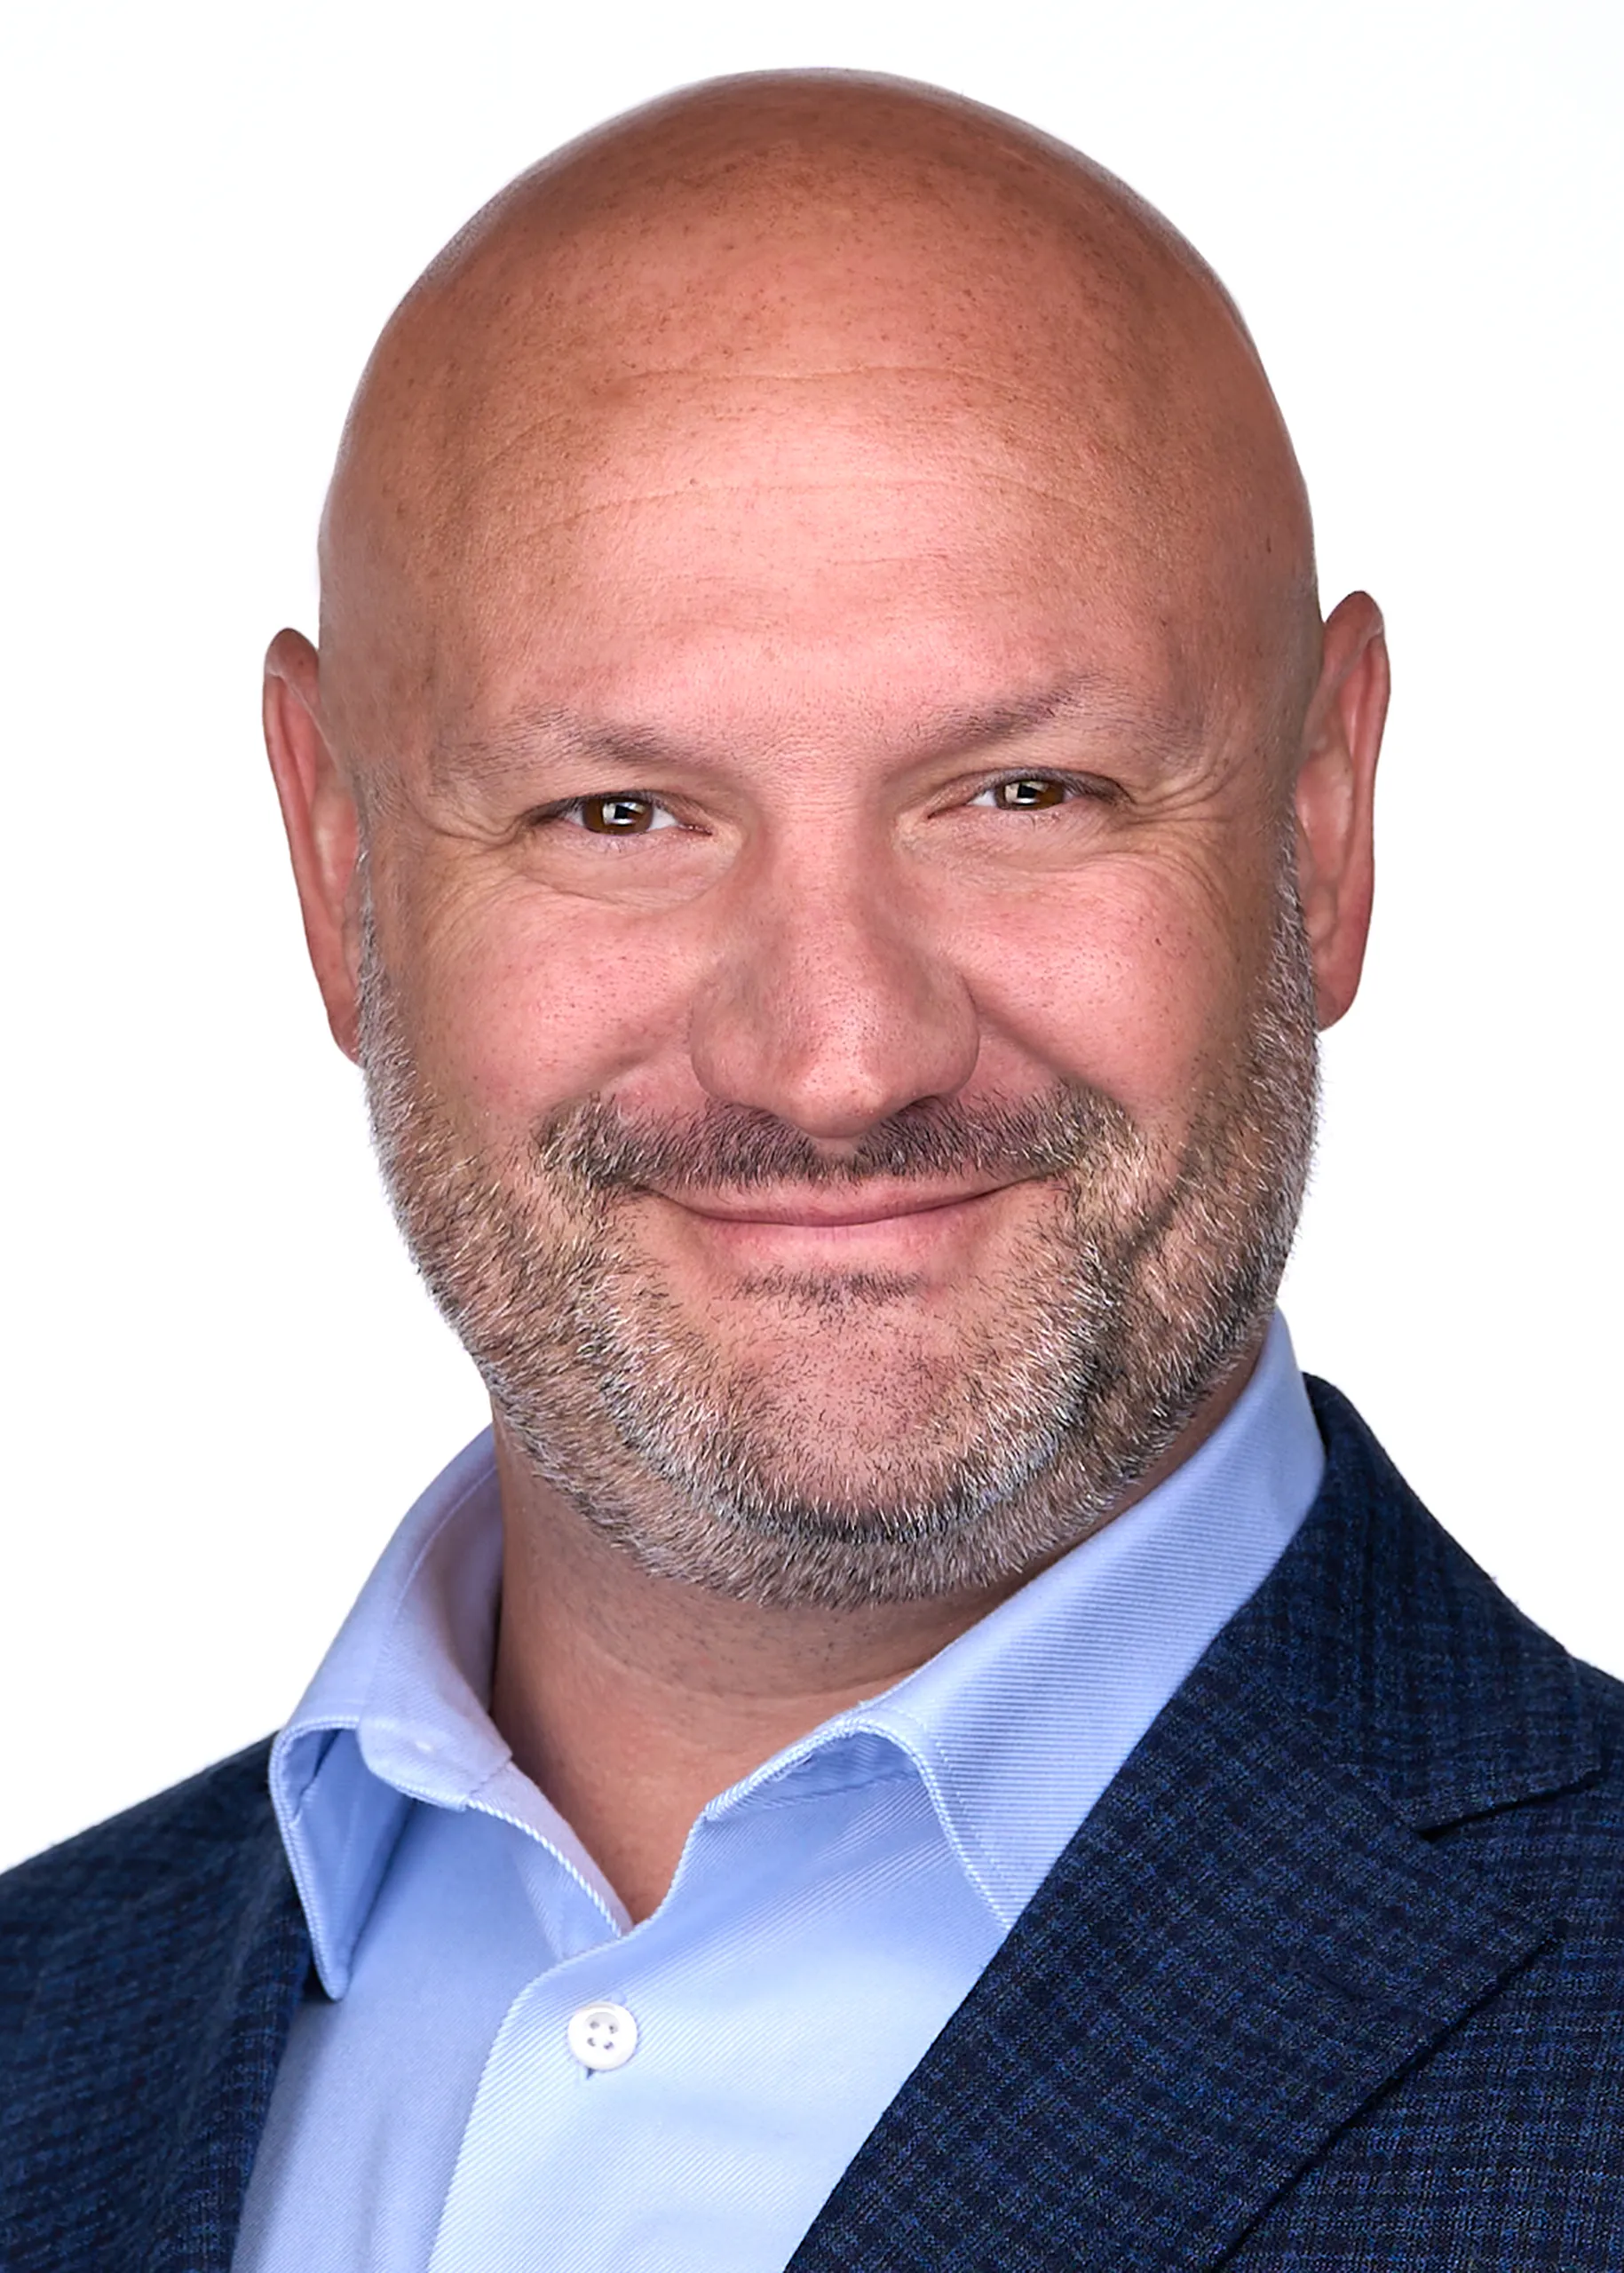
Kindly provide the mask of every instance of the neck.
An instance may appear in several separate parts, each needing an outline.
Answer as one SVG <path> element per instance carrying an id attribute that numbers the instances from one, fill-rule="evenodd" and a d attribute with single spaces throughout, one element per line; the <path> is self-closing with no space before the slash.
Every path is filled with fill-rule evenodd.
<path id="1" fill-rule="evenodd" d="M 834 1611 L 823 1606 L 762 1607 L 648 1572 L 535 1472 L 498 1422 L 495 1445 L 504 1521 L 502 1608 L 491 1714 L 519 1766 L 568 1821 L 636 1921 L 651 1913 L 667 1892 L 693 1821 L 709 1800 L 834 1715 L 895 1684 L 970 1628 L 1036 1572 L 953 1596 Z M 1183 1462 L 1229 1411 L 1251 1373 L 1261 1338 L 1207 1398 L 1173 1445 L 1111 1512 L 1122 1512 Z"/>

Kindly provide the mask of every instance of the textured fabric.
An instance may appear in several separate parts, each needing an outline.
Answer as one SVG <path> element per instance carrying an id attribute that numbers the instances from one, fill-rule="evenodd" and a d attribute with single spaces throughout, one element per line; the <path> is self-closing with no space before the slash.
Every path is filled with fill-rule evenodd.
<path id="1" fill-rule="evenodd" d="M 0 2269 L 19 2273 L 38 2267 L 194 2273 L 227 2267 L 250 2167 L 295 2002 L 307 1972 L 308 1944 L 265 1794 L 267 1746 L 260 1746 L 0 1879 Z"/>
<path id="2" fill-rule="evenodd" d="M 486 1711 L 500 1567 L 500 1507 L 488 1437 L 458 1459 L 402 1525 L 273 1754 L 272 1790 L 326 1988 L 299 2010 L 253 2178 L 234 2273 L 483 2273 L 484 2267 L 570 2266 L 577 2273 L 779 2273 L 862 2140 L 974 1982 L 1097 1797 L 1216 1633 L 1271 1568 L 1315 1497 L 1325 1455 L 1283 1322 L 1277 1320 L 1253 1377 L 1222 1425 L 1170 1478 L 887 1693 L 826 1723 L 704 1809 L 660 1910 L 637 1928 L 557 1814 L 519 1770 Z M 606 1998 L 634 2012 L 640 2039 L 625 2069 L 590 2077 L 567 2049 L 569 2015 Z"/>
<path id="3" fill-rule="evenodd" d="M 1624 1793 L 1619 1757 L 1624 1694 L 1523 1620 L 1423 1512 L 1334 1391 L 1315 1398 L 1331 1454 L 1319 1506 L 1270 1582 L 1232 1624 L 1094 1812 L 969 2001 L 891 2106 L 793 2261 L 794 2273 L 1128 2269 L 1264 2269 L 1614 2273 L 1624 2265 Z"/>
<path id="4" fill-rule="evenodd" d="M 1243 2273 L 1619 2272 L 1624 2262 L 1624 1690 L 1577 1665 L 1517 1613 L 1411 1498 L 1343 1399 L 1314 1388 L 1328 1464 L 1316 1508 L 1273 1571 L 1151 1728 L 865 2143 L 794 2256 L 795 2273 L 1243 2268 Z M 263 1756 L 229 1764 L 0 1881 L 0 2263 L 7 2273 L 226 2273 L 239 2189 L 307 1959 L 263 1779 Z"/>

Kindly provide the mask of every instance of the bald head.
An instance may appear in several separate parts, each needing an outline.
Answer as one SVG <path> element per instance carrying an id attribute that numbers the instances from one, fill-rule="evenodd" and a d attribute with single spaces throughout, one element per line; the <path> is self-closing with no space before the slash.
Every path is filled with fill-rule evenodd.
<path id="1" fill-rule="evenodd" d="M 266 722 L 316 963 L 336 1034 L 363 1061 L 396 1205 L 432 1285 L 483 1368 L 511 1443 L 653 1570 L 749 1592 L 867 1602 L 1041 1560 L 1174 1441 L 1260 1335 L 1296 1208 L 1312 1112 L 1313 1026 L 1351 999 L 1369 901 L 1370 791 L 1385 683 L 1374 606 L 1358 595 L 1320 631 L 1298 471 L 1254 349 L 1223 289 L 1166 223 L 1089 162 L 997 114 L 897 82 L 807 75 L 735 80 L 677 94 L 571 146 L 505 191 L 438 259 L 387 328 L 347 426 L 324 530 L 322 652 L 288 634 L 272 653 Z M 896 1538 L 945 1540 L 969 1504 L 1001 1511 L 959 1576 L 849 1562 L 846 1519 L 901 1509 Z M 868 1182 L 849 1218 L 805 1194 L 831 1182 Z M 1122 1406 L 1079 1419 L 1077 1384 L 1098 1382 Z M 779 1564 L 801 1522 L 811 1561 L 791 1580 Z"/>
<path id="2" fill-rule="evenodd" d="M 1249 337 L 1221 286 L 1182 237 L 1121 184 L 1076 153 L 1000 113 L 906 82 L 809 72 L 732 79 L 679 92 L 599 129 L 544 161 L 495 199 L 438 257 L 392 320 L 368 369 L 346 428 L 323 528 L 322 697 L 358 770 L 376 747 L 399 749 L 405 719 L 429 735 L 456 732 L 469 698 L 469 638 L 514 646 L 558 616 L 593 558 L 635 541 L 637 501 L 685 488 L 693 494 L 693 574 L 713 544 L 731 564 L 757 548 L 754 617 L 770 616 L 820 571 L 825 549 L 887 550 L 886 533 L 819 515 L 820 493 L 865 487 L 876 510 L 971 466 L 1001 499 L 1010 540 L 1069 556 L 1096 611 L 1155 606 L 1167 624 L 1168 671 L 1193 703 L 1216 680 L 1264 682 L 1287 710 L 1307 698 L 1317 631 L 1308 514 L 1290 447 Z"/>

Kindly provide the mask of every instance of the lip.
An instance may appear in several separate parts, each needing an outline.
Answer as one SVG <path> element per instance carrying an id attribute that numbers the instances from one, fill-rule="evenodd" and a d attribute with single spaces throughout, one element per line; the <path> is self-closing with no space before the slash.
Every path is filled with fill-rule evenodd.
<path id="1" fill-rule="evenodd" d="M 689 1214 L 730 1228 L 764 1227 L 827 1231 L 860 1228 L 939 1214 L 966 1207 L 1010 1187 L 1005 1183 L 990 1183 L 948 1189 L 893 1184 L 848 1195 L 804 1190 L 780 1194 L 749 1192 L 730 1200 L 708 1194 L 685 1197 L 662 1192 L 657 1195 Z"/>

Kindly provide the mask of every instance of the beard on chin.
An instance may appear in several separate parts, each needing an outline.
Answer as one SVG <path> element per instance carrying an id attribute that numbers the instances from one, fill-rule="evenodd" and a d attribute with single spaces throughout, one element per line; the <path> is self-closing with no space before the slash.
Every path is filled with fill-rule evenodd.
<path id="1" fill-rule="evenodd" d="M 1109 1097 L 1079 1084 L 1019 1099 L 925 1100 L 877 1123 L 839 1160 L 773 1115 L 718 1102 L 680 1119 L 633 1118 L 598 1096 L 551 1113 L 522 1142 L 500 1149 L 475 1144 L 416 1064 L 400 996 L 380 958 L 369 900 L 363 907 L 360 1049 L 376 1152 L 397 1219 L 432 1295 L 481 1373 L 500 1420 L 536 1473 L 649 1571 L 761 1604 L 844 1607 L 983 1588 L 1033 1571 L 1106 1520 L 1264 1329 L 1294 1233 L 1312 1146 L 1317 1073 L 1311 970 L 1292 875 L 1283 863 L 1271 950 L 1233 1059 L 1200 1095 L 1183 1147 L 1169 1159 Z M 948 1334 L 925 1322 L 906 1273 L 763 1271 L 736 1283 L 750 1322 L 733 1334 L 687 1307 L 638 1239 L 635 1196 L 860 1184 L 875 1178 L 1045 1180 L 1047 1198 Z"/>

